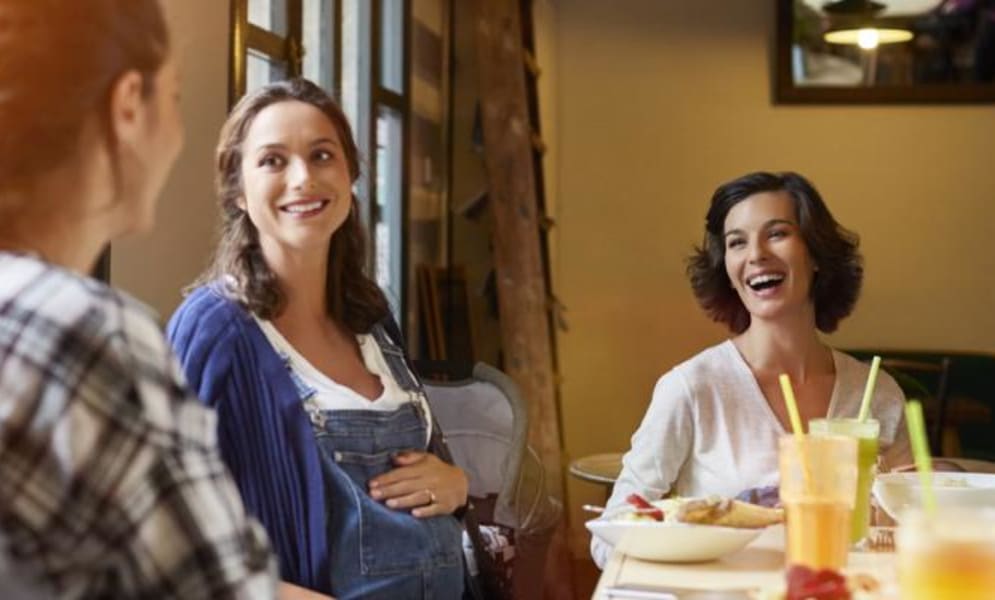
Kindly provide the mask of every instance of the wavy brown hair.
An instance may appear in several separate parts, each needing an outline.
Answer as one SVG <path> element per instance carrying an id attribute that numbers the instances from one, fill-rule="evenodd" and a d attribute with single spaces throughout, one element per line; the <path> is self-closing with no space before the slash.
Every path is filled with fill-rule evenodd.
<path id="1" fill-rule="evenodd" d="M 220 285 L 224 293 L 260 318 L 271 319 L 279 315 L 285 306 L 285 295 L 262 253 L 257 230 L 245 210 L 237 205 L 244 194 L 242 172 L 242 147 L 248 131 L 256 116 L 267 107 L 280 102 L 295 101 L 312 105 L 326 115 L 336 129 L 353 183 L 360 177 L 359 154 L 347 119 L 338 104 L 320 87 L 305 79 L 298 78 L 267 85 L 241 99 L 232 111 L 222 129 L 216 153 L 216 190 L 222 215 L 221 237 L 211 265 L 198 280 L 198 284 Z M 383 291 L 366 275 L 366 237 L 353 196 L 349 216 L 331 237 L 328 250 L 328 269 L 326 275 L 326 309 L 329 316 L 355 333 L 366 333 L 390 312 Z"/>
<path id="2" fill-rule="evenodd" d="M 696 248 L 687 261 L 687 274 L 698 302 L 713 320 L 724 323 L 737 335 L 749 328 L 751 317 L 729 279 L 725 266 L 724 224 L 729 211 L 738 203 L 757 193 L 783 191 L 793 199 L 802 237 L 818 270 L 814 273 L 810 295 L 814 302 L 817 328 L 826 333 L 835 331 L 840 321 L 851 313 L 859 296 L 863 275 L 862 258 L 858 250 L 859 238 L 836 221 L 812 184 L 799 174 L 791 172 L 778 173 L 756 172 L 738 178 L 719 187 L 714 194 L 706 218 L 706 229 L 702 246 Z"/>

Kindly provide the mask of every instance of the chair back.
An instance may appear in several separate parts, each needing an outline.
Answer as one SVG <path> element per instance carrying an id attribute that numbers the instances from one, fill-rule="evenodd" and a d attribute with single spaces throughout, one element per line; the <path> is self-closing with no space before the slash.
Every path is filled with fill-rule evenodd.
<path id="1" fill-rule="evenodd" d="M 538 456 L 528 444 L 529 414 L 527 403 L 516 384 L 502 372 L 486 364 L 477 363 L 470 368 L 465 364 L 436 362 L 416 362 L 416 369 L 422 376 L 427 398 L 455 463 L 465 471 L 469 480 L 469 492 L 479 521 L 485 525 L 495 525 L 512 530 L 514 539 L 512 552 L 501 549 L 500 534 L 492 538 L 487 551 L 498 563 L 505 562 L 499 569 L 501 582 L 491 592 L 494 597 L 521 600 L 538 600 L 542 598 L 545 567 L 549 547 L 563 507 L 547 490 L 546 473 Z"/>
<path id="2" fill-rule="evenodd" d="M 552 530 L 558 521 L 561 509 L 558 503 L 547 493 L 545 472 L 537 455 L 528 444 L 529 421 L 527 404 L 513 381 L 502 372 L 484 363 L 476 363 L 467 377 L 448 380 L 428 379 L 423 382 L 432 413 L 440 426 L 455 463 L 468 474 L 470 496 L 479 501 L 494 496 L 493 522 L 513 529 L 522 534 L 542 533 Z M 429 374 L 438 377 L 440 371 L 429 369 Z"/>
<path id="3" fill-rule="evenodd" d="M 951 359 L 945 355 L 935 360 L 902 358 L 896 357 L 882 357 L 881 366 L 892 376 L 909 398 L 922 397 L 929 422 L 928 435 L 931 451 L 936 455 L 941 455 L 943 431 L 947 420 L 949 377 Z"/>

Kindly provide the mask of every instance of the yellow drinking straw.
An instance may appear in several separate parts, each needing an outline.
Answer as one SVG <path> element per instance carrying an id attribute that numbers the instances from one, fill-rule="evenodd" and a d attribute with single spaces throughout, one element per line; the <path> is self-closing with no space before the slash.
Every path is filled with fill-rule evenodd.
<path id="1" fill-rule="evenodd" d="M 812 478 L 809 472 L 808 461 L 805 455 L 805 435 L 798 410 L 797 404 L 789 378 L 787 374 L 780 374 L 779 380 L 796 442 L 798 447 L 799 462 L 801 467 L 804 485 L 804 489 L 809 493 L 812 489 Z"/>
<path id="2" fill-rule="evenodd" d="M 881 360 L 881 356 L 874 356 L 872 361 L 868 378 L 865 388 L 858 416 L 858 421 L 865 422 L 869 414 L 871 399 L 875 387 Z"/>
<path id="3" fill-rule="evenodd" d="M 800 442 L 804 432 L 798 410 L 797 404 L 789 378 L 787 374 L 780 374 L 779 381 L 785 401 L 794 435 Z"/>
<path id="4" fill-rule="evenodd" d="M 932 466 L 929 447 L 925 429 L 922 406 L 918 400 L 911 400 L 905 404 L 906 419 L 915 463 L 918 471 L 922 490 L 921 494 L 923 507 L 928 514 L 934 513 L 936 509 L 936 502 L 932 484 Z"/>

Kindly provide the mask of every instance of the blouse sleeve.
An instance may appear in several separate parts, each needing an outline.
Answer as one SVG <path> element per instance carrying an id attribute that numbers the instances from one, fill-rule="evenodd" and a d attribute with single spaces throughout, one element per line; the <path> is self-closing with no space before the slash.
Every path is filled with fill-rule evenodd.
<path id="1" fill-rule="evenodd" d="M 623 505 L 630 494 L 637 493 L 649 500 L 657 500 L 671 491 L 681 469 L 689 457 L 693 441 L 693 425 L 694 421 L 690 393 L 682 376 L 677 371 L 670 371 L 659 379 L 654 389 L 650 405 L 639 427 L 631 438 L 631 448 L 624 456 L 622 470 L 607 504 L 608 509 Z M 599 567 L 603 568 L 612 550 L 611 546 L 594 537 L 591 546 L 592 557 Z"/>

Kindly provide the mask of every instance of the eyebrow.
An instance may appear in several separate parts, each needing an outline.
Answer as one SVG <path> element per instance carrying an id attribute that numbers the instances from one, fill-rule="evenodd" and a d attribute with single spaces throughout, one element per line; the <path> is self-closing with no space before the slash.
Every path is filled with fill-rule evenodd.
<path id="1" fill-rule="evenodd" d="M 761 229 L 767 229 L 774 225 L 787 224 L 785 225 L 797 226 L 797 223 L 788 219 L 775 218 L 764 223 Z M 723 234 L 723 239 L 734 234 L 742 234 L 745 232 L 741 229 L 733 229 Z"/>
<path id="2" fill-rule="evenodd" d="M 263 144 L 256 148 L 255 153 L 266 150 L 282 150 L 287 148 L 286 144 L 276 142 Z M 311 148 L 312 147 L 320 146 L 326 144 L 332 145 L 336 148 L 341 148 L 337 141 L 332 138 L 324 137 L 315 140 L 310 143 Z"/>

